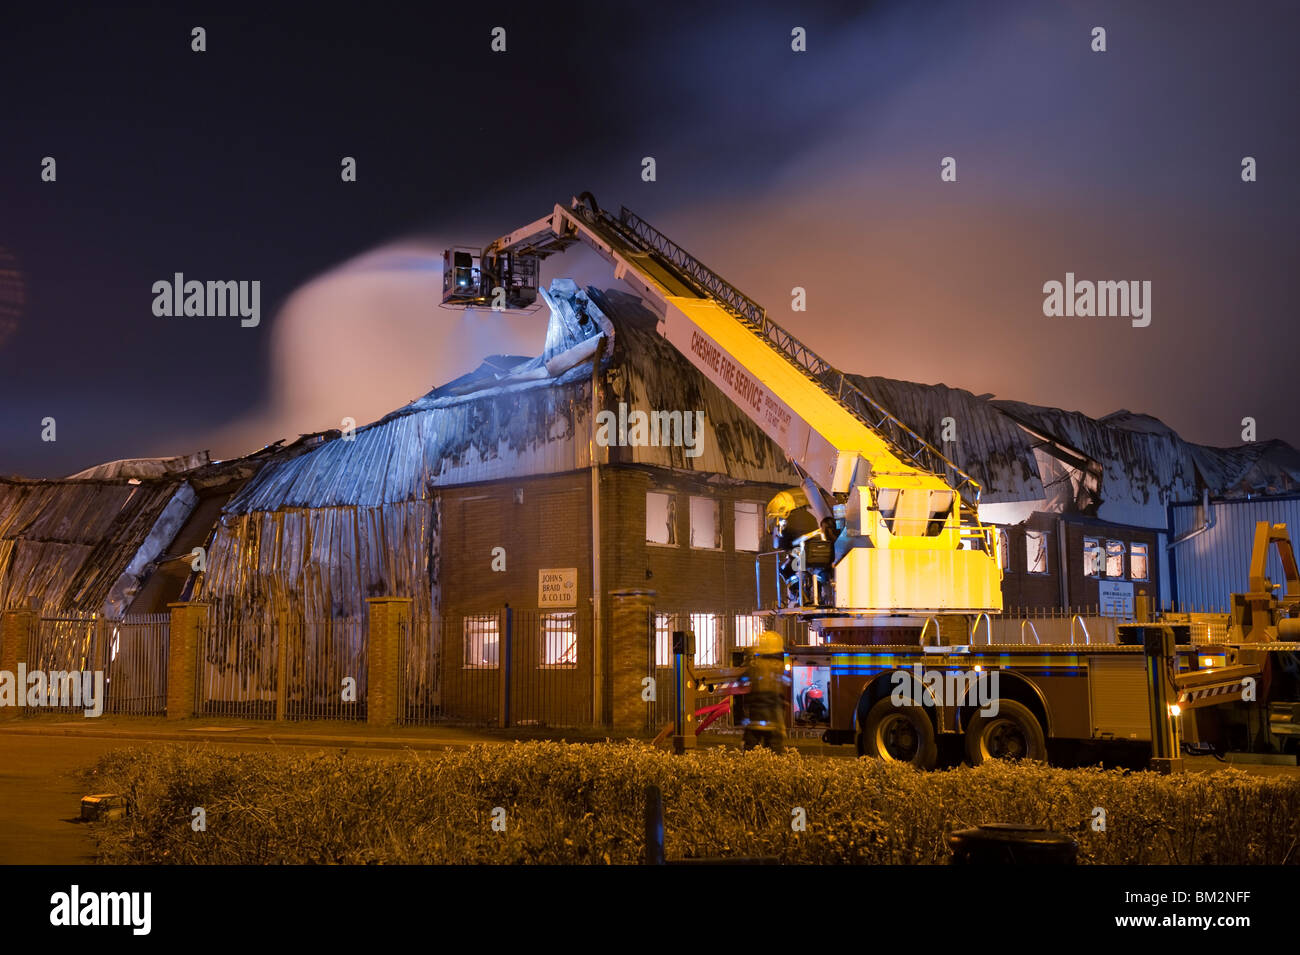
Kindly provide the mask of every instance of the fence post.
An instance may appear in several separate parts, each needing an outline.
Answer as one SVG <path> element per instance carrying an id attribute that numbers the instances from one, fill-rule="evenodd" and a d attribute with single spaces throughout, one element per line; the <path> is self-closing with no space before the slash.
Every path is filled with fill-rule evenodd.
<path id="1" fill-rule="evenodd" d="M 20 664 L 25 668 L 33 650 L 40 618 L 34 610 L 7 610 L 0 613 L 0 670 L 12 674 L 15 681 L 15 704 L 12 708 L 0 706 L 0 717 L 20 715 L 26 698 L 25 681 L 18 681 L 18 671 Z"/>
<path id="2" fill-rule="evenodd" d="M 498 714 L 497 725 L 502 728 L 509 727 L 511 722 L 510 702 L 513 650 L 513 610 L 506 604 L 503 614 L 504 618 L 498 650 Z"/>
<path id="3" fill-rule="evenodd" d="M 366 657 L 367 669 L 366 723 L 380 725 L 395 725 L 403 712 L 406 701 L 401 698 L 401 672 L 405 664 L 401 639 L 403 629 L 409 630 L 412 611 L 412 598 L 390 597 L 367 597 L 368 608 Z"/>
<path id="4" fill-rule="evenodd" d="M 646 799 L 644 817 L 645 845 L 644 863 L 648 865 L 663 865 L 667 862 L 665 857 L 664 806 L 661 788 L 653 783 L 646 787 L 645 794 Z"/>
<path id="5" fill-rule="evenodd" d="M 195 602 L 177 602 L 168 604 L 170 612 L 166 709 L 166 718 L 170 720 L 192 718 L 196 715 L 198 691 L 200 646 L 203 635 L 203 624 L 207 621 L 208 604 Z"/>
<path id="6" fill-rule="evenodd" d="M 641 731 L 658 728 L 647 725 L 646 703 L 643 699 L 644 679 L 648 676 L 654 679 L 653 634 L 652 614 L 656 592 L 647 590 L 621 590 L 611 592 L 612 606 L 611 624 L 608 635 L 612 651 L 611 684 L 611 715 L 613 728 L 619 730 Z M 656 698 L 660 688 L 654 687 Z M 651 668 L 647 673 L 647 660 Z"/>

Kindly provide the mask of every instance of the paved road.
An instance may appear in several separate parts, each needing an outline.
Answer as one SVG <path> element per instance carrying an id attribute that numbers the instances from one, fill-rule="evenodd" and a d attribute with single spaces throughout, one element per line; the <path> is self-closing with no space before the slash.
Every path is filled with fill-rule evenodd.
<path id="1" fill-rule="evenodd" d="M 0 737 L 0 865 L 26 864 L 45 865 L 87 864 L 93 861 L 94 846 L 87 827 L 79 822 L 81 798 L 90 792 L 78 778 L 79 771 L 91 767 L 102 755 L 125 746 L 164 745 L 161 741 L 147 742 L 67 736 L 22 735 L 5 731 Z M 233 750 L 271 749 L 272 743 L 209 743 Z M 397 751 L 387 751 L 386 756 L 399 755 Z"/>

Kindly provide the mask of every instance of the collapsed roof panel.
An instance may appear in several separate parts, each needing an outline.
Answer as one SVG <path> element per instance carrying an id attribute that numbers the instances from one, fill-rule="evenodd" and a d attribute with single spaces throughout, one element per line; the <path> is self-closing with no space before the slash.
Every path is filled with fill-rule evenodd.
<path id="1" fill-rule="evenodd" d="M 118 612 L 148 571 L 148 564 L 170 541 L 164 540 L 193 505 L 194 493 L 181 481 L 43 481 L 0 480 L 0 608 L 25 608 L 33 599 L 44 614 Z"/>
<path id="2" fill-rule="evenodd" d="M 928 385 L 879 377 L 848 375 L 850 380 L 881 406 L 889 411 L 981 484 L 981 502 L 996 503 L 1041 499 L 1046 495 L 1033 449 L 1034 440 L 985 399 L 962 389 L 950 388 L 942 384 Z M 951 419 L 951 440 L 945 440 L 946 419 Z"/>

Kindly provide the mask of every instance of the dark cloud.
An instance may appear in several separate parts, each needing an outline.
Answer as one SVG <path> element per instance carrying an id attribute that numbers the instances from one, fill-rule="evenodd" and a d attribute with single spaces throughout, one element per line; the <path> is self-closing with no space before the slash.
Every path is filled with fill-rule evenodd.
<path id="1" fill-rule="evenodd" d="M 346 21 L 321 14 L 131 12 L 11 13 L 0 46 L 0 78 L 7 92 L 0 157 L 0 242 L 21 265 L 25 305 L 0 350 L 0 471 L 54 475 L 110 458 L 272 442 L 294 428 L 330 427 L 344 405 L 377 414 L 473 364 L 483 328 L 443 315 L 402 268 L 357 272 L 355 260 L 379 249 L 433 263 L 437 240 L 483 242 L 585 189 L 642 212 L 849 371 L 948 384 L 1102 415 L 1121 406 L 1157 415 L 1195 441 L 1236 444 L 1244 415 L 1259 419 L 1259 435 L 1300 443 L 1300 416 L 1288 391 L 1298 336 L 1293 311 L 1297 67 L 1289 46 L 1300 24 L 1300 8 L 1284 3 L 1170 3 L 1000 3 L 765 5 L 499 5 L 417 15 L 362 9 Z M 261 280 L 263 323 L 255 330 L 217 319 L 158 319 L 150 313 L 150 284 L 177 271 L 200 278 Z M 1069 271 L 1082 277 L 1153 281 L 1153 324 L 1140 330 L 1116 320 L 1044 318 L 1041 286 Z M 569 255 L 547 270 L 595 275 L 592 264 Z M 1239 181 L 1241 156 L 1259 158 L 1260 182 Z M 339 182 L 339 159 L 357 156 L 359 182 Z M 790 288 L 808 288 L 809 312 L 789 313 Z M 938 182 L 941 157 L 957 157 L 958 183 Z M 808 53 L 789 52 L 790 28 L 808 28 Z M 58 158 L 58 183 L 39 182 L 40 158 Z M 489 30 L 507 27 L 508 53 L 489 52 Z M 194 24 L 208 28 L 208 53 L 188 50 Z M 59 442 L 40 443 L 40 420 L 58 418 Z M 1107 28 L 1107 53 L 1088 50 L 1092 27 Z M 640 159 L 657 158 L 658 182 L 640 182 Z"/>

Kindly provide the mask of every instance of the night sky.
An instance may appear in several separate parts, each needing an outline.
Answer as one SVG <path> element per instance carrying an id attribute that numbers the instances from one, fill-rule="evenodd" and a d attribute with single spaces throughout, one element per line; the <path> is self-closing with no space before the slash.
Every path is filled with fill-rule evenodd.
<path id="1" fill-rule="evenodd" d="M 1297 400 L 1296 241 L 1300 3 L 1220 3 L 435 4 L 420 13 L 366 3 L 293 14 L 27 8 L 5 12 L 0 50 L 0 473 L 58 477 L 115 458 L 211 451 L 226 458 L 299 433 L 372 420 L 499 352 L 536 353 L 545 319 L 440 310 L 440 250 L 449 244 L 482 244 L 588 189 L 607 207 L 630 206 L 764 306 L 841 369 L 969 389 L 1099 416 L 1123 408 L 1155 415 L 1195 442 L 1240 445 L 1242 417 L 1256 418 L 1259 436 L 1300 444 Z M 155 317 L 152 284 L 179 272 L 198 280 L 260 280 L 261 325 L 244 329 L 237 318 Z M 1137 329 L 1126 319 L 1044 317 L 1044 282 L 1079 279 L 1151 281 L 1151 325 Z M 548 260 L 546 273 L 614 286 L 613 274 L 588 252 Z M 791 287 L 807 288 L 808 312 L 790 312 Z M 1241 181 L 1242 157 L 1256 157 L 1258 182 Z M 939 181 L 944 156 L 957 159 L 957 182 Z M 807 28 L 807 53 L 790 50 L 794 26 Z M 357 182 L 340 180 L 342 157 L 356 157 Z M 506 53 L 491 52 L 492 27 L 506 27 Z M 642 157 L 656 158 L 657 182 L 641 181 Z M 207 52 L 191 51 L 192 27 L 205 27 Z M 1091 51 L 1093 27 L 1105 27 L 1107 52 Z M 56 418 L 57 442 L 40 440 L 44 417 Z M 56 159 L 57 181 L 40 180 L 45 156 Z"/>

